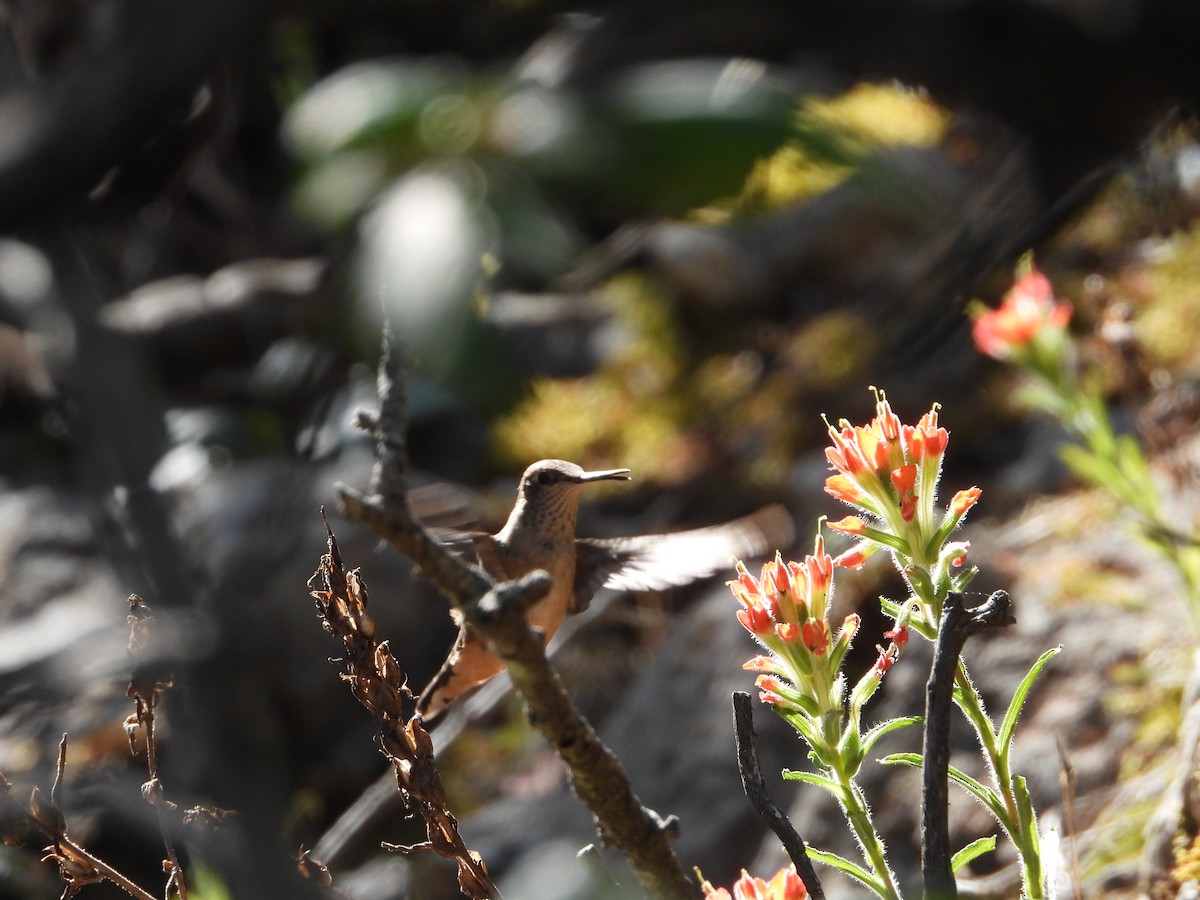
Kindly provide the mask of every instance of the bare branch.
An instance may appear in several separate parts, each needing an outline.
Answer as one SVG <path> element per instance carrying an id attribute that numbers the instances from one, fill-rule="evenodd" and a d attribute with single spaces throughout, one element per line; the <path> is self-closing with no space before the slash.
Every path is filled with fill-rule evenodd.
<path id="1" fill-rule="evenodd" d="M 745 692 L 737 691 L 732 696 L 739 771 L 744 791 L 752 806 L 781 841 L 809 895 L 814 900 L 824 900 L 823 888 L 808 856 L 805 843 L 783 811 L 769 797 L 757 755 L 757 736 L 753 726 L 753 714 L 751 696 Z"/>
<path id="2" fill-rule="evenodd" d="M 979 607 L 965 608 L 961 593 L 950 593 L 946 600 L 926 693 L 926 705 L 923 741 L 923 786 L 922 865 L 926 897 L 957 898 L 957 889 L 951 863 L 948 818 L 948 773 L 950 746 L 949 737 L 954 681 L 963 647 L 970 636 L 986 628 L 1005 626 L 1014 622 L 1009 596 L 1004 591 L 996 591 Z"/>

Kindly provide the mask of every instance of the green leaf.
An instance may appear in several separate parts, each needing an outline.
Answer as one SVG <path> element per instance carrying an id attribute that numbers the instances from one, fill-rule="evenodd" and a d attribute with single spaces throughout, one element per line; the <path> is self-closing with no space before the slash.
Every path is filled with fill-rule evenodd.
<path id="1" fill-rule="evenodd" d="M 974 796 L 989 809 L 1003 827 L 1011 832 L 1012 822 L 1008 815 L 1002 799 L 992 790 L 962 771 L 950 766 L 948 771 L 949 778 L 961 787 Z"/>
<path id="2" fill-rule="evenodd" d="M 1007 755 L 1010 747 L 1017 721 L 1034 682 L 1042 670 L 1052 658 L 1062 651 L 1063 647 L 1059 645 L 1046 651 L 1036 660 L 1015 691 L 998 734 L 997 745 L 1000 754 Z"/>
<path id="3" fill-rule="evenodd" d="M 967 845 L 954 854 L 951 860 L 952 871 L 956 873 L 971 861 L 980 856 L 995 849 L 997 837 L 993 836 L 980 838 Z"/>
<path id="4" fill-rule="evenodd" d="M 1012 834 L 1013 823 L 1008 816 L 1002 800 L 995 792 L 970 776 L 952 766 L 948 766 L 948 777 L 986 806 L 1002 826 Z M 905 765 L 922 769 L 924 762 L 923 757 L 916 753 L 896 753 L 883 758 L 879 761 L 885 765 Z"/>
<path id="5" fill-rule="evenodd" d="M 904 605 L 885 597 L 879 597 L 882 611 L 887 615 L 893 618 L 897 617 Z"/>
<path id="6" fill-rule="evenodd" d="M 980 570 L 977 566 L 972 566 L 951 577 L 951 590 L 958 593 L 965 592 L 973 579 L 978 575 Z"/>
<path id="7" fill-rule="evenodd" d="M 923 716 L 912 716 L 908 717 L 897 717 L 878 724 L 867 731 L 862 738 L 862 751 L 864 755 L 870 751 L 874 743 L 889 732 L 923 722 Z"/>
<path id="8" fill-rule="evenodd" d="M 784 769 L 782 775 L 785 780 L 793 780 L 811 784 L 821 787 L 837 798 L 842 798 L 842 788 L 837 782 L 829 778 L 813 773 L 796 770 Z"/>
<path id="9" fill-rule="evenodd" d="M 1038 833 L 1036 816 L 1028 790 L 1026 780 L 1023 776 L 1015 776 L 1012 781 L 1021 831 L 1018 847 L 1024 870 L 1024 878 L 1039 888 L 1038 897 L 1043 884 L 1044 878 L 1041 859 L 1040 837 Z M 1027 895 L 1033 896 L 1028 882 L 1025 886 Z"/>
<path id="10" fill-rule="evenodd" d="M 865 756 L 865 751 L 860 734 L 857 728 L 848 728 L 838 746 L 838 752 L 842 759 L 845 770 L 853 776 L 859 769 Z"/>
<path id="11" fill-rule="evenodd" d="M 1023 856 L 1030 851 L 1037 852 L 1039 843 L 1036 822 L 1036 815 L 1028 791 L 1026 779 L 1022 776 L 1013 776 L 1013 786 L 1017 807 L 1018 817 L 1025 845 L 1023 849 Z"/>
<path id="12" fill-rule="evenodd" d="M 808 848 L 807 854 L 810 858 L 838 869 L 861 883 L 882 897 L 887 897 L 886 888 L 882 880 L 862 867 L 836 854 L 826 851 Z"/>
<path id="13" fill-rule="evenodd" d="M 466 76 L 451 66 L 412 61 L 367 61 L 344 67 L 315 85 L 288 110 L 283 125 L 284 141 L 300 159 L 312 162 L 353 147 L 385 144 L 390 155 L 412 161 L 427 152 L 419 137 L 419 120 L 430 104 L 442 97 L 460 97 L 468 88 Z"/>
<path id="14" fill-rule="evenodd" d="M 1085 448 L 1071 444 L 1065 444 L 1059 448 L 1059 455 L 1065 465 L 1075 473 L 1083 482 L 1108 489 L 1120 495 L 1120 475 L 1114 466 L 1106 460 L 1100 458 Z"/>
<path id="15" fill-rule="evenodd" d="M 806 716 L 790 711 L 786 713 L 780 713 L 783 718 L 790 724 L 811 747 L 815 747 L 819 746 L 821 739 L 819 732 L 814 729 Z"/>
<path id="16" fill-rule="evenodd" d="M 591 141 L 608 152 L 582 175 L 610 214 L 671 215 L 740 191 L 754 162 L 776 150 L 795 130 L 796 94 L 759 73 L 744 72 L 731 79 L 730 69 L 723 62 L 675 61 L 626 68 L 605 93 L 602 103 L 585 114 L 590 127 L 602 127 L 601 139 Z M 737 97 L 736 104 L 716 99 L 731 94 Z"/>
<path id="17" fill-rule="evenodd" d="M 915 616 L 909 620 L 909 627 L 916 631 L 923 637 L 931 641 L 936 641 L 936 630 L 926 622 L 921 621 Z M 894 619 L 899 615 L 904 605 L 881 596 L 879 600 L 883 612 Z"/>

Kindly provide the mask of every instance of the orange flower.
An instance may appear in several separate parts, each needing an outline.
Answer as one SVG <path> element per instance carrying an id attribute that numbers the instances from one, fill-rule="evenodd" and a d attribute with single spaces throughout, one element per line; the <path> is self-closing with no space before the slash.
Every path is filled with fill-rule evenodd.
<path id="1" fill-rule="evenodd" d="M 855 569 L 863 567 L 872 554 L 872 547 L 864 543 L 860 543 L 845 551 L 833 560 L 834 565 L 842 568 Z"/>
<path id="2" fill-rule="evenodd" d="M 880 654 L 873 668 L 875 675 L 881 678 L 892 666 L 896 662 L 900 655 L 900 651 L 895 643 L 890 643 L 887 648 L 877 647 Z"/>
<path id="3" fill-rule="evenodd" d="M 910 463 L 893 470 L 890 475 L 892 483 L 899 492 L 903 494 L 912 491 L 915 487 L 918 470 L 916 464 Z"/>
<path id="4" fill-rule="evenodd" d="M 861 622 L 861 618 L 858 614 L 852 613 L 846 617 L 840 630 L 838 636 L 839 641 L 844 640 L 848 642 L 853 639 L 858 630 Z"/>
<path id="5" fill-rule="evenodd" d="M 825 620 L 819 619 L 810 619 L 804 623 L 801 629 L 801 637 L 805 646 L 817 656 L 822 656 L 828 651 L 830 639 L 829 628 Z"/>
<path id="6" fill-rule="evenodd" d="M 883 636 L 896 644 L 901 652 L 907 644 L 909 639 L 909 629 L 905 626 L 899 626 L 894 629 L 884 632 Z"/>
<path id="7" fill-rule="evenodd" d="M 858 536 L 864 534 L 868 528 L 866 524 L 859 516 L 848 516 L 838 521 L 827 523 L 828 527 L 832 529 L 846 534 Z"/>
<path id="8" fill-rule="evenodd" d="M 706 881 L 701 885 L 704 892 L 704 900 L 806 900 L 808 895 L 802 881 L 793 867 L 782 869 L 768 882 L 762 879 L 751 876 L 743 869 L 742 875 L 734 885 L 732 895 L 726 888 L 714 888 Z"/>
<path id="9" fill-rule="evenodd" d="M 776 668 L 775 663 L 766 657 L 760 655 L 752 658 L 742 665 L 742 669 L 748 671 L 773 672 Z"/>
<path id="10" fill-rule="evenodd" d="M 775 625 L 775 631 L 778 637 L 786 643 L 795 643 L 800 636 L 800 626 L 795 623 L 783 623 Z"/>
<path id="11" fill-rule="evenodd" d="M 977 503 L 982 493 L 980 487 L 972 487 L 957 492 L 952 499 L 950 506 L 952 514 L 956 517 L 961 517 L 972 507 Z"/>
<path id="12" fill-rule="evenodd" d="M 755 683 L 760 690 L 759 697 L 760 701 L 772 705 L 789 705 L 781 693 L 786 690 L 776 677 L 769 675 L 759 675 Z"/>
<path id="13" fill-rule="evenodd" d="M 917 426 L 904 426 L 905 441 L 908 448 L 910 459 L 914 462 L 921 462 L 927 458 L 940 456 L 945 451 L 948 441 L 948 431 L 938 425 L 938 412 L 936 406 L 919 419 Z"/>
<path id="14" fill-rule="evenodd" d="M 1029 272 L 1019 277 L 998 308 L 984 312 L 977 317 L 972 328 L 973 339 L 979 351 L 998 359 L 1008 359 L 1015 349 L 1031 343 L 1039 334 L 1048 329 L 1058 330 L 1065 327 L 1071 316 L 1071 305 L 1065 301 L 1055 299 L 1052 286 L 1048 279 L 1034 267 Z"/>
<path id="15" fill-rule="evenodd" d="M 858 507 L 866 497 L 854 480 L 847 475 L 840 473 L 827 477 L 824 490 L 834 498 Z"/>

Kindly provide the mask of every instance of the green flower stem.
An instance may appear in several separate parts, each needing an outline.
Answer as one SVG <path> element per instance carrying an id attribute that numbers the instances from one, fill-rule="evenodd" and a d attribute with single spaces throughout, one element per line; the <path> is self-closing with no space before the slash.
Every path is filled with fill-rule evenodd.
<path id="1" fill-rule="evenodd" d="M 1021 858 L 1023 877 L 1023 897 L 1027 900 L 1043 900 L 1045 895 L 1042 881 L 1039 840 L 1037 834 L 1027 834 L 1023 827 L 1009 763 L 1008 748 L 999 748 L 994 729 L 962 660 L 960 658 L 955 680 L 958 690 L 959 706 L 974 728 L 984 750 L 986 761 L 991 772 L 995 789 L 1002 800 L 1011 826 L 1006 829 Z"/>
<path id="2" fill-rule="evenodd" d="M 1031 366 L 1051 396 L 1046 408 L 1081 442 L 1087 465 L 1073 467 L 1084 479 L 1105 490 L 1120 503 L 1140 516 L 1149 544 L 1170 562 L 1183 581 L 1194 628 L 1200 629 L 1200 552 L 1189 535 L 1182 535 L 1162 510 L 1162 499 L 1140 447 L 1134 440 L 1118 440 L 1103 401 L 1083 386 L 1070 364 L 1065 361 L 1058 366 L 1045 369 L 1039 366 Z"/>
<path id="3" fill-rule="evenodd" d="M 850 774 L 843 771 L 840 765 L 831 770 L 839 789 L 837 797 L 872 870 L 884 886 L 880 895 L 891 900 L 900 900 L 900 895 L 894 876 L 887 863 L 883 844 L 873 826 L 865 800 Z"/>
<path id="4" fill-rule="evenodd" d="M 1007 754 L 1000 752 L 992 724 L 983 707 L 981 699 L 971 680 L 962 660 L 960 658 L 954 682 L 959 689 L 960 708 L 975 730 L 985 753 L 987 763 L 999 794 L 1003 800 L 1010 820 L 1017 823 L 1017 805 L 1012 791 Z"/>
<path id="5" fill-rule="evenodd" d="M 834 720 L 835 726 L 821 731 L 826 740 L 810 744 L 816 758 L 827 774 L 818 780 L 839 802 L 870 868 L 883 888 L 876 888 L 880 896 L 889 900 L 901 900 L 901 896 L 886 858 L 886 850 L 872 823 L 866 801 L 854 780 L 862 761 L 849 758 L 839 750 L 844 724 L 839 716 Z"/>

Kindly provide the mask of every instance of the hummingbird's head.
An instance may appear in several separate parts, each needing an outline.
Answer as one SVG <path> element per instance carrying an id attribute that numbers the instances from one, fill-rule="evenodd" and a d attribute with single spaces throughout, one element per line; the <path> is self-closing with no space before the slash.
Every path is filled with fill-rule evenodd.
<path id="1" fill-rule="evenodd" d="M 510 527 L 543 528 L 552 523 L 567 525 L 573 530 L 580 490 L 585 484 L 607 480 L 630 480 L 630 469 L 587 471 L 575 464 L 561 460 L 550 459 L 537 462 L 528 467 L 522 477 L 517 505 L 510 520 Z"/>
<path id="2" fill-rule="evenodd" d="M 621 469 L 587 471 L 576 464 L 561 460 L 547 459 L 536 462 L 529 466 L 524 473 L 521 488 L 526 494 L 555 490 L 570 489 L 592 482 L 606 480 L 630 480 L 630 469 Z"/>

